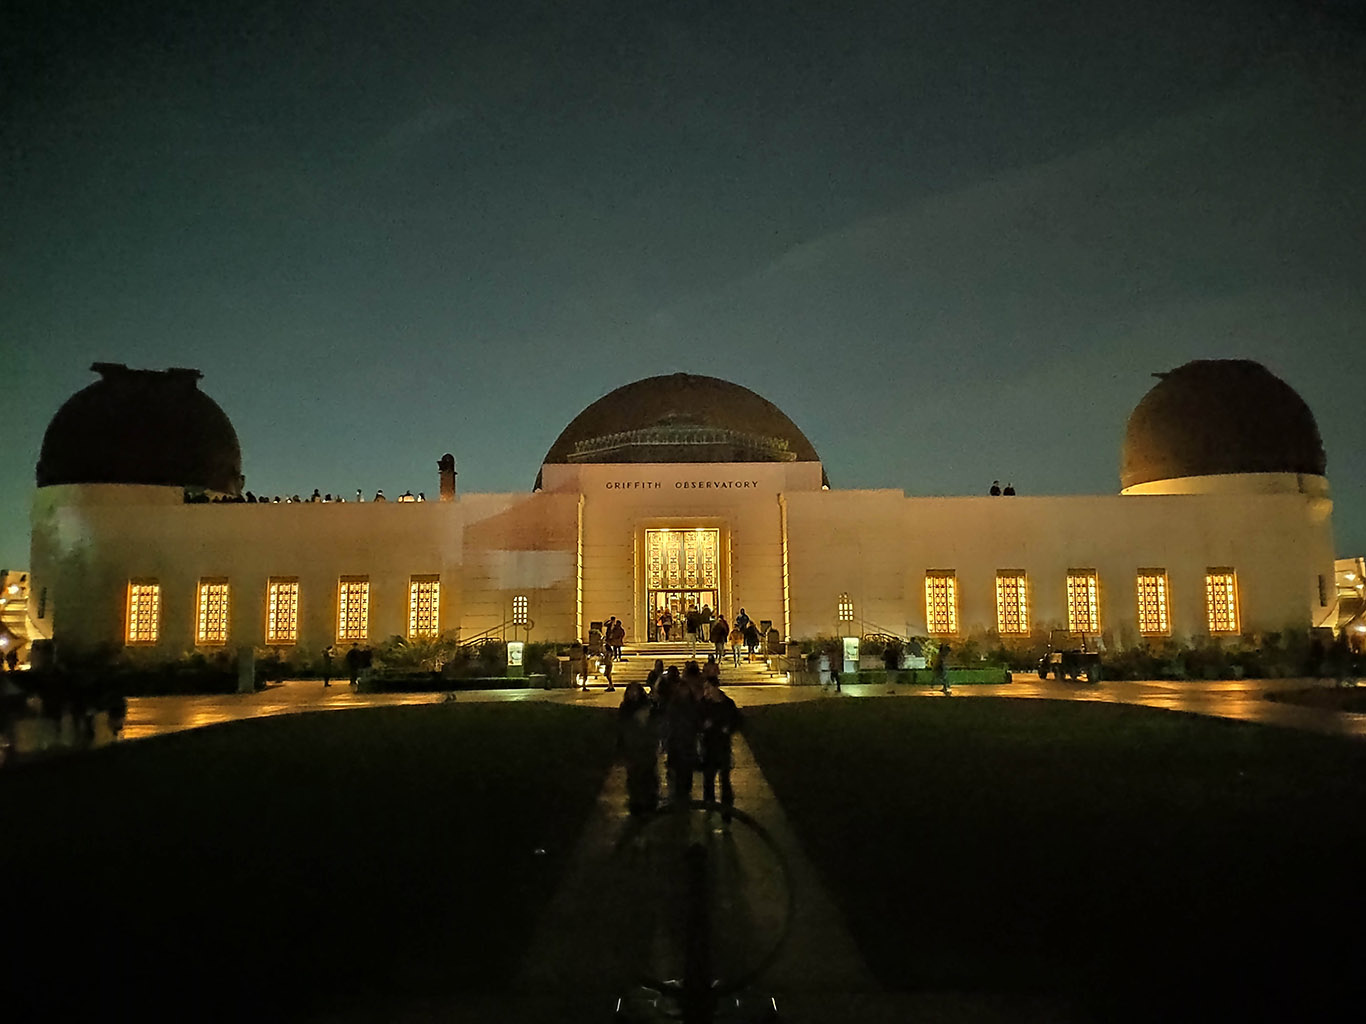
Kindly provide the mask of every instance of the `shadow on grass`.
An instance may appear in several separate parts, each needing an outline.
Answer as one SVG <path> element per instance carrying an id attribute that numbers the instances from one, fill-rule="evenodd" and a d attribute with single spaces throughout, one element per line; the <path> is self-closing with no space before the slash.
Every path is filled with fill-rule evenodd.
<path id="1" fill-rule="evenodd" d="M 945 701 L 868 700 L 768 707 L 749 712 L 748 737 L 757 758 L 880 983 L 895 990 L 1039 991 L 1068 997 L 1105 1020 L 1212 1008 L 1245 1013 L 1288 1012 L 1290 1020 L 1327 1016 L 1341 998 L 1361 996 L 1356 966 L 1366 950 L 1358 859 L 1366 832 L 1358 806 L 1366 783 L 1366 747 L 1359 743 L 1149 709 L 1112 705 L 981 698 Z"/>
<path id="2" fill-rule="evenodd" d="M 613 751 L 612 716 L 539 703 L 372 709 L 247 721 L 22 767 L 0 775 L 0 817 L 7 833 L 0 854 L 9 950 L 4 957 L 6 1003 L 51 1015 L 97 1009 L 159 1014 L 177 1005 L 186 1018 L 296 1015 L 507 986 L 603 782 Z"/>

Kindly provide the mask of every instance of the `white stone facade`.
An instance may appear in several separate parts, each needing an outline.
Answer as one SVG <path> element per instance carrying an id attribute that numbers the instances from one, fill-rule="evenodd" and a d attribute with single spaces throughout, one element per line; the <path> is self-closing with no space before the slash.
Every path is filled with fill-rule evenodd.
<path id="1" fill-rule="evenodd" d="M 787 638 L 856 631 L 927 635 L 925 574 L 953 573 L 958 635 L 997 629 L 997 573 L 1024 573 L 1030 624 L 1036 631 L 1067 624 L 1067 574 L 1075 570 L 1095 571 L 1101 629 L 1115 645 L 1140 639 L 1135 576 L 1142 568 L 1165 573 L 1171 636 L 1196 639 L 1209 633 L 1205 574 L 1212 568 L 1234 570 L 1239 633 L 1332 625 L 1337 618 L 1330 502 L 1323 477 L 1294 488 L 1225 480 L 1212 487 L 1144 485 L 1142 494 L 1038 497 L 909 497 L 899 490 L 824 490 L 819 462 L 545 465 L 541 492 L 463 495 L 451 502 L 185 504 L 178 488 L 106 484 L 39 487 L 33 513 L 31 613 L 39 634 L 76 647 L 127 644 L 129 581 L 155 580 L 161 597 L 153 656 L 178 657 L 195 648 L 199 581 L 226 578 L 230 590 L 226 647 L 266 646 L 267 588 L 272 577 L 298 580 L 297 648 L 313 653 L 338 640 L 338 583 L 343 576 L 369 581 L 368 641 L 409 632 L 409 587 L 414 575 L 440 579 L 439 629 L 463 637 L 507 631 L 516 597 L 525 597 L 531 626 L 522 639 L 565 641 L 584 636 L 590 622 L 617 614 L 634 642 L 648 637 L 645 542 L 648 529 L 715 529 L 719 538 L 719 605 L 729 614 L 743 606 L 755 620 L 768 619 Z M 836 606 L 844 594 L 853 605 L 851 622 L 840 622 Z"/>

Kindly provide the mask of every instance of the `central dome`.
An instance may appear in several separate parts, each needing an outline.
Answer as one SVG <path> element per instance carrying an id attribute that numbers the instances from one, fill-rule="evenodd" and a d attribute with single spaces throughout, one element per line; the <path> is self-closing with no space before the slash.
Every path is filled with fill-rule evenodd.
<path id="1" fill-rule="evenodd" d="M 585 408 L 560 434 L 543 460 L 544 464 L 622 463 L 820 462 L 809 440 L 779 408 L 747 388 L 713 377 L 679 373 L 642 379 L 616 389 Z"/>

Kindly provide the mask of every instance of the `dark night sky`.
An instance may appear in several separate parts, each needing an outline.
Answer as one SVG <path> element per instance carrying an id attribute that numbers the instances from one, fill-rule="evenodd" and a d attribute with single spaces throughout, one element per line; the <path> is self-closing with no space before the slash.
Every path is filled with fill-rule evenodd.
<path id="1" fill-rule="evenodd" d="M 27 564 L 27 512 L 43 430 L 60 403 L 89 382 L 91 361 L 198 366 L 241 438 L 248 488 L 265 493 L 436 490 L 435 459 L 453 450 L 464 491 L 528 490 L 554 436 L 589 401 L 640 376 L 688 369 L 748 385 L 783 408 L 813 440 L 836 487 L 901 487 L 913 494 L 979 493 L 996 477 L 1027 493 L 1115 492 L 1124 421 L 1157 372 L 1201 356 L 1257 358 L 1303 394 L 1319 420 L 1334 490 L 1339 554 L 1366 552 L 1366 454 L 1359 443 L 1366 312 L 1366 6 L 1356 0 L 924 0 L 846 5 L 827 2 L 173 3 L 120 4 L 11 0 L 0 8 L 0 350 L 6 370 L 5 455 L 0 474 L 0 566 Z"/>

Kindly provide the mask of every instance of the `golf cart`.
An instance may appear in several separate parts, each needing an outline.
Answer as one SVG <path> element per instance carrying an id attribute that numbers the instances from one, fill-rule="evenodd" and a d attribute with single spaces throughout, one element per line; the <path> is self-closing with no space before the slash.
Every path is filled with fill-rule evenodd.
<path id="1" fill-rule="evenodd" d="M 1101 664 L 1096 638 L 1092 637 L 1089 643 L 1086 633 L 1073 633 L 1066 630 L 1053 630 L 1050 634 L 1048 648 L 1038 665 L 1039 679 L 1047 679 L 1050 672 L 1055 680 L 1061 681 L 1065 678 L 1075 681 L 1081 679 L 1089 683 L 1099 682 L 1101 678 Z"/>

